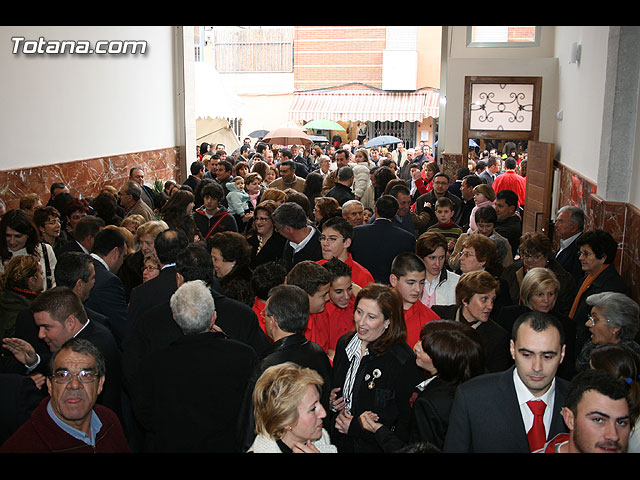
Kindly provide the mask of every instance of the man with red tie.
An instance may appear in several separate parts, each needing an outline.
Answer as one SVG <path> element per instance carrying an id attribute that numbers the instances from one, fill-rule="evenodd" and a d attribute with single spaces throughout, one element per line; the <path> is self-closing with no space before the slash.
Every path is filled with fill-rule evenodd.
<path id="1" fill-rule="evenodd" d="M 451 413 L 449 428 L 444 446 L 444 452 L 525 453 L 541 450 L 548 440 L 567 430 L 561 413 L 565 403 L 568 382 L 556 376 L 557 369 L 564 358 L 565 350 L 564 334 L 560 323 L 551 315 L 539 312 L 529 312 L 520 316 L 515 322 L 510 347 L 515 366 L 505 371 L 479 376 L 458 387 Z"/>

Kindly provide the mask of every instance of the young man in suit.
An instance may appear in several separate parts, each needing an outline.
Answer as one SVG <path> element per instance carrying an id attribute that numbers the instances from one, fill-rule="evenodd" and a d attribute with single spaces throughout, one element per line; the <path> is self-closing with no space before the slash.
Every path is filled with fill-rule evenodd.
<path id="1" fill-rule="evenodd" d="M 37 297 L 31 305 L 34 321 L 38 329 L 38 337 L 45 342 L 54 356 L 66 341 L 74 337 L 87 340 L 97 347 L 104 357 L 109 375 L 105 381 L 104 388 L 98 399 L 99 403 L 110 408 L 117 415 L 122 415 L 122 398 L 121 353 L 112 334 L 107 327 L 100 323 L 89 319 L 80 297 L 69 287 L 58 286 L 44 292 Z"/>
<path id="2" fill-rule="evenodd" d="M 543 448 L 546 441 L 567 430 L 561 412 L 564 406 L 568 382 L 556 376 L 557 369 L 565 357 L 564 333 L 561 325 L 553 316 L 535 311 L 521 315 L 515 322 L 510 347 L 515 366 L 503 372 L 488 374 L 477 377 L 460 386 L 457 391 L 451 413 L 451 419 L 444 446 L 444 452 L 505 453 L 529 453 Z"/>
<path id="3" fill-rule="evenodd" d="M 123 263 L 127 251 L 125 238 L 121 232 L 113 229 L 103 229 L 96 235 L 91 253 L 95 269 L 95 283 L 88 298 L 85 302 L 85 307 L 95 311 L 109 318 L 116 340 L 120 346 L 125 334 L 128 311 L 123 282 L 117 275 L 119 270 Z"/>
<path id="4" fill-rule="evenodd" d="M 391 195 L 383 195 L 376 202 L 374 207 L 376 220 L 372 223 L 355 227 L 351 248 L 353 260 L 359 263 L 370 272 L 376 282 L 388 284 L 393 260 L 400 252 L 415 251 L 416 237 L 404 229 L 394 225 L 393 220 L 398 212 L 399 206 L 398 200 Z"/>

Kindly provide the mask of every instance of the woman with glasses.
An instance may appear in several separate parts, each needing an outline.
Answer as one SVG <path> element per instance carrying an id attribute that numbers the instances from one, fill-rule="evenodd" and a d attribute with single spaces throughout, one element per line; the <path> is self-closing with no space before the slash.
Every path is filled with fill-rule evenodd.
<path id="1" fill-rule="evenodd" d="M 583 346 L 576 360 L 576 368 L 579 372 L 589 367 L 589 362 L 593 351 L 604 345 L 624 345 L 640 354 L 640 345 L 634 340 L 640 328 L 639 307 L 637 303 L 625 294 L 614 292 L 602 292 L 602 293 L 590 295 L 586 300 L 587 305 L 591 307 L 591 311 L 584 325 L 588 330 L 590 337 Z"/>
<path id="2" fill-rule="evenodd" d="M 45 206 L 35 210 L 33 214 L 33 221 L 36 226 L 37 227 L 42 241 L 50 245 L 54 250 L 54 252 L 62 245 L 68 241 L 66 234 L 62 229 L 61 217 L 59 211 L 53 207 Z"/>
<path id="3" fill-rule="evenodd" d="M 490 318 L 493 316 L 500 287 L 499 281 L 489 273 L 483 270 L 475 270 L 462 274 L 456 286 L 456 304 L 447 306 L 435 305 L 431 309 L 443 319 L 458 321 L 468 325 L 477 331 L 480 336 L 485 353 L 485 366 L 488 372 L 497 372 L 505 370 L 511 366 L 512 362 L 509 347 L 510 334 Z"/>
<path id="4" fill-rule="evenodd" d="M 513 300 L 510 294 L 507 282 L 501 276 L 503 268 L 498 258 L 498 251 L 496 243 L 488 237 L 479 233 L 472 233 L 466 239 L 463 244 L 459 259 L 459 272 L 462 276 L 467 273 L 478 271 L 485 271 L 492 275 L 499 285 L 499 287 L 496 291 L 496 300 L 490 317 L 495 320 L 504 306 L 513 304 Z"/>
<path id="5" fill-rule="evenodd" d="M 630 292 L 629 287 L 618 273 L 613 263 L 616 257 L 618 245 L 612 235 L 602 230 L 586 231 L 576 242 L 579 248 L 579 257 L 582 268 L 585 275 L 576 295 L 568 316 L 574 320 L 577 330 L 577 343 L 576 347 L 579 351 L 589 338 L 589 331 L 585 325 L 591 309 L 586 300 L 591 295 L 607 291 L 623 293 L 629 296 Z"/>
<path id="6" fill-rule="evenodd" d="M 572 275 L 567 272 L 555 258 L 552 242 L 545 234 L 536 232 L 528 232 L 523 235 L 519 247 L 521 258 L 517 260 L 509 267 L 504 270 L 502 277 L 508 284 L 511 298 L 516 299 L 520 298 L 520 291 L 523 280 L 528 272 L 534 268 L 546 268 L 552 271 L 558 279 L 560 286 L 556 300 L 556 310 L 563 315 L 568 315 L 577 291 L 577 286 Z"/>
<path id="7" fill-rule="evenodd" d="M 253 224 L 253 230 L 247 235 L 247 239 L 251 248 L 251 256 L 250 266 L 253 270 L 258 266 L 269 262 L 281 260 L 285 244 L 287 240 L 275 230 L 272 215 L 279 204 L 272 200 L 264 200 L 257 205 L 254 211 Z"/>

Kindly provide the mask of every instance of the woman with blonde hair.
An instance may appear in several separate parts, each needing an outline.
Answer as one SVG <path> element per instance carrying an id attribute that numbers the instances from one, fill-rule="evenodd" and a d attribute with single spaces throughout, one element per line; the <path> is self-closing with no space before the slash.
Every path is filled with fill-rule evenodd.
<path id="1" fill-rule="evenodd" d="M 154 241 L 158 234 L 165 230 L 169 229 L 168 224 L 161 220 L 156 220 L 143 223 L 137 228 L 134 240 L 134 251 L 126 256 L 122 266 L 118 274 L 123 282 L 125 290 L 125 297 L 129 301 L 131 290 L 142 283 L 145 265 L 144 258 L 148 255 L 155 255 Z"/>
<path id="2" fill-rule="evenodd" d="M 323 427 L 323 420 L 327 415 L 320 401 L 320 394 L 324 379 L 313 369 L 303 368 L 292 362 L 286 362 L 267 368 L 256 383 L 253 394 L 253 399 L 256 437 L 248 453 L 337 453 L 336 447 L 330 443 L 329 434 Z"/>
<path id="3" fill-rule="evenodd" d="M 511 333 L 515 320 L 521 315 L 533 311 L 551 314 L 563 325 L 565 336 L 565 358 L 559 368 L 558 375 L 563 378 L 570 379 L 574 372 L 574 366 L 576 354 L 575 349 L 575 325 L 569 318 L 558 309 L 558 300 L 561 289 L 561 283 L 553 271 L 542 266 L 530 269 L 521 281 L 518 298 L 520 303 L 514 305 L 504 306 L 496 319 L 497 323 Z"/>

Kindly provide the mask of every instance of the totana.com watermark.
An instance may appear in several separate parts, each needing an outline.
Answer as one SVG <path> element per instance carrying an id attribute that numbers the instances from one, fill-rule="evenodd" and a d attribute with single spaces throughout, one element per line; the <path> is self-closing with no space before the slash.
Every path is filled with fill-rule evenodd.
<path id="1" fill-rule="evenodd" d="M 38 55 L 87 54 L 114 55 L 139 54 L 145 54 L 147 49 L 147 41 L 133 40 L 103 40 L 97 41 L 92 46 L 92 42 L 85 40 L 47 40 L 43 37 L 39 37 L 38 40 L 27 40 L 23 37 L 16 36 L 11 38 L 13 43 L 12 54 Z"/>

